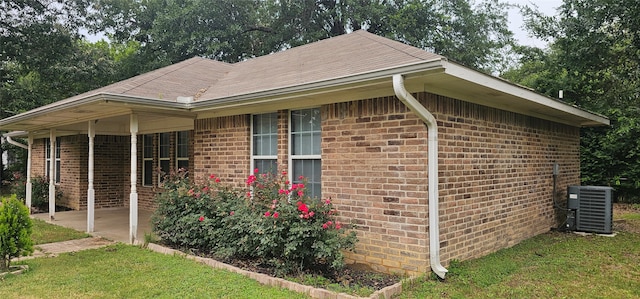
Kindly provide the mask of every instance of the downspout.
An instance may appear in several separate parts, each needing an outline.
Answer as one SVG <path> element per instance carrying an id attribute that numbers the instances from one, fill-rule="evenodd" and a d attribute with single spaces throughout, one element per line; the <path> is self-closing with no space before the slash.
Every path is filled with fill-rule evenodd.
<path id="1" fill-rule="evenodd" d="M 28 146 L 14 140 L 9 136 L 5 136 L 7 142 L 13 145 L 17 146 L 21 148 L 26 149 L 28 150 Z"/>
<path id="2" fill-rule="evenodd" d="M 438 199 L 439 195 L 438 188 L 438 142 L 437 138 L 438 134 L 437 123 L 435 117 L 406 90 L 404 86 L 404 79 L 402 75 L 398 74 L 393 76 L 393 86 L 395 94 L 401 102 L 402 102 L 420 118 L 426 124 L 428 131 L 428 201 L 429 208 L 428 212 L 429 222 L 429 244 L 430 266 L 433 272 L 443 280 L 448 270 L 441 264 L 440 257 L 439 224 L 439 206 Z"/>

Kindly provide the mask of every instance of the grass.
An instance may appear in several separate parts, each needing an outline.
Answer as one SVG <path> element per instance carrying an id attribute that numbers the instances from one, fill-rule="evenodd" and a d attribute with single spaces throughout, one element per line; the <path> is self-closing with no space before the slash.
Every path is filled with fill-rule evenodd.
<path id="1" fill-rule="evenodd" d="M 39 258 L 17 263 L 29 265 L 29 270 L 22 275 L 6 277 L 0 284 L 0 298 L 175 298 L 308 298 L 304 295 L 274 287 L 264 286 L 253 280 L 238 274 L 212 268 L 178 256 L 164 255 L 134 246 L 118 244 L 106 248 L 63 254 L 55 258 Z"/>
<path id="2" fill-rule="evenodd" d="M 581 236 L 568 233 L 550 232 L 525 241 L 511 248 L 502 250 L 479 259 L 461 262 L 453 261 L 449 267 L 450 272 L 444 282 L 431 278 L 424 278 L 407 287 L 400 298 L 629 298 L 640 298 L 640 233 L 621 232 L 615 237 L 593 236 Z M 640 215 L 632 213 L 622 215 L 616 219 L 623 219 L 640 228 Z"/>
<path id="3" fill-rule="evenodd" d="M 404 287 L 404 291 L 399 298 L 640 298 L 640 234 L 636 228 L 634 232 L 620 232 L 616 237 L 582 236 L 568 233 L 550 232 L 525 241 L 511 248 L 502 250 L 482 258 L 463 262 L 451 261 L 446 281 L 440 281 L 432 277 L 423 277 Z M 105 248 L 61 255 L 57 258 L 37 259 L 19 262 L 30 266 L 30 270 L 21 276 L 10 276 L 0 283 L 0 298 L 26 297 L 73 298 L 79 297 L 102 298 L 118 298 L 123 297 L 152 298 L 306 298 L 306 296 L 277 288 L 264 286 L 246 277 L 225 271 L 211 268 L 181 257 L 162 255 L 135 247 L 121 244 Z M 614 215 L 614 220 L 640 229 L 640 212 L 632 211 Z M 345 291 L 316 277 L 304 277 L 296 280 L 311 285 L 321 285 L 336 291 Z M 39 221 L 33 231 L 59 230 L 56 226 Z M 70 230 L 64 238 L 81 237 L 86 234 Z M 363 289 L 362 294 L 372 291 Z"/>
<path id="4" fill-rule="evenodd" d="M 32 236 L 35 245 L 42 244 L 65 241 L 69 240 L 85 238 L 90 236 L 89 234 L 60 226 L 51 224 L 39 219 L 32 219 L 33 223 L 33 231 Z"/>

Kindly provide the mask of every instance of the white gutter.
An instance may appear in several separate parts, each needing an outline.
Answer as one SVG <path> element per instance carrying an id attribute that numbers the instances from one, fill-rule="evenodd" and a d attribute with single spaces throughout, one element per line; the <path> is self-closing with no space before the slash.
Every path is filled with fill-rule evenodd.
<path id="1" fill-rule="evenodd" d="M 437 123 L 435 117 L 406 90 L 404 86 L 404 79 L 402 75 L 398 74 L 393 75 L 393 84 L 395 95 L 426 124 L 428 131 L 428 200 L 429 209 L 428 211 L 429 223 L 429 242 L 430 266 L 433 272 L 443 280 L 448 270 L 441 264 L 440 257 L 439 224 L 439 207 L 438 200 L 439 196 L 438 187 L 438 142 L 437 138 L 438 134 Z"/>
<path id="2" fill-rule="evenodd" d="M 28 146 L 16 141 L 11 138 L 11 136 L 4 135 L 5 139 L 6 137 L 7 142 L 11 144 L 27 150 L 29 149 Z"/>

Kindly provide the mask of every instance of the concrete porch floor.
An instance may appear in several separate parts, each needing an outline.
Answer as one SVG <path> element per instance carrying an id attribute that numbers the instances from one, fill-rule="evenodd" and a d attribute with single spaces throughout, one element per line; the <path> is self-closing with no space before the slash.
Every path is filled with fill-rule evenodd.
<path id="1" fill-rule="evenodd" d="M 94 230 L 92 235 L 119 242 L 129 243 L 129 207 L 119 207 L 115 208 L 95 209 Z M 48 213 L 44 213 L 32 214 L 32 218 L 40 219 L 58 225 L 74 229 L 80 231 L 86 232 L 87 228 L 87 210 L 75 211 L 55 212 L 55 220 L 51 221 Z M 138 219 L 137 240 L 144 241 L 145 233 L 151 233 L 151 211 L 138 210 Z"/>

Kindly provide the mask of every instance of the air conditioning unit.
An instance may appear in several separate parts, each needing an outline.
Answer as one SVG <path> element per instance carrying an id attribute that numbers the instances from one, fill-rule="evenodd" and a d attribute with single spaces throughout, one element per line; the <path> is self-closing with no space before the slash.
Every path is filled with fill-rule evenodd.
<path id="1" fill-rule="evenodd" d="M 613 188 L 601 186 L 568 186 L 568 205 L 567 228 L 571 230 L 594 233 L 611 234 L 613 223 L 613 208 L 612 204 Z"/>

